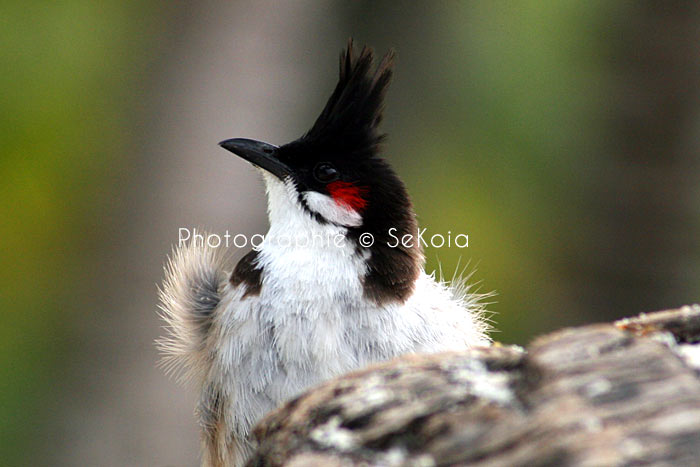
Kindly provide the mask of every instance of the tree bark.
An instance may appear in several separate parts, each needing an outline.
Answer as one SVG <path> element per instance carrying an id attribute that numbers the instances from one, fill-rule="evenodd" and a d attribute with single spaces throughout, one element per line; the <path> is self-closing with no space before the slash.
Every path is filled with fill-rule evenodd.
<path id="1" fill-rule="evenodd" d="M 498 345 L 461 352 L 430 355 L 412 355 L 343 376 L 315 388 L 268 415 L 255 429 L 259 447 L 249 466 L 423 465 L 619 465 L 638 464 L 697 465 L 700 449 L 700 306 L 696 306 L 644 315 L 610 324 L 599 324 L 558 331 L 535 340 L 526 350 Z"/>

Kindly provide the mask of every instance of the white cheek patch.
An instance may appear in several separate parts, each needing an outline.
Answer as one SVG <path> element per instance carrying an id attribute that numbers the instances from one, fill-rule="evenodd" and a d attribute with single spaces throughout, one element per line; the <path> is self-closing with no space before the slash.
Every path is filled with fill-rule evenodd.
<path id="1" fill-rule="evenodd" d="M 337 203 L 332 197 L 313 191 L 307 191 L 302 194 L 307 205 L 311 210 L 317 213 L 327 220 L 339 225 L 351 227 L 355 227 L 362 224 L 362 219 L 361 215 L 351 208 L 347 206 Z"/>

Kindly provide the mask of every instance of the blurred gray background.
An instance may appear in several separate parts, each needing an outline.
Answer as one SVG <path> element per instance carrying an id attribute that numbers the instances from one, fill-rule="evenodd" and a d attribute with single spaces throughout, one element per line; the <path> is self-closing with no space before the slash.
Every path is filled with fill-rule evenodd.
<path id="1" fill-rule="evenodd" d="M 336 83 L 338 54 L 350 36 L 382 53 L 393 47 L 399 56 L 385 116 L 386 154 L 407 183 L 422 225 L 433 233 L 469 233 L 469 249 L 427 249 L 428 270 L 441 265 L 448 274 L 468 260 L 482 291 L 496 290 L 496 340 L 522 344 L 549 330 L 695 302 L 700 295 L 700 3 L 692 1 L 473 1 L 467 2 L 215 1 L 187 2 L 69 0 L 64 2 L 8 1 L 0 5 L 0 129 L 1 145 L 0 267 L 0 453 L 3 465 L 195 465 L 198 461 L 198 435 L 193 413 L 195 393 L 167 378 L 158 368 L 153 340 L 162 333 L 155 309 L 163 263 L 182 227 L 205 227 L 215 232 L 262 233 L 266 230 L 264 191 L 255 171 L 215 145 L 228 137 L 251 137 L 279 144 L 295 139 L 310 127 Z"/>

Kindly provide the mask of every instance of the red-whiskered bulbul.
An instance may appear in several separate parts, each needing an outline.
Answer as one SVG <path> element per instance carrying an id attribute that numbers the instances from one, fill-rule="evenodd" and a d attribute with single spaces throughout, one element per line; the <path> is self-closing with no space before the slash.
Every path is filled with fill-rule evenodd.
<path id="1" fill-rule="evenodd" d="M 311 130 L 297 140 L 281 146 L 245 139 L 229 139 L 219 144 L 260 169 L 266 186 L 270 228 L 261 244 L 244 256 L 229 275 L 215 249 L 192 243 L 175 251 L 167 264 L 160 305 L 170 335 L 159 341 L 166 365 L 180 368 L 202 388 L 196 412 L 202 429 L 204 465 L 241 465 L 252 451 L 251 428 L 267 412 L 315 384 L 351 370 L 407 353 L 458 350 L 489 343 L 479 295 L 443 283 L 425 272 L 421 243 L 415 239 L 419 227 L 405 186 L 379 152 L 383 135 L 378 132 L 385 93 L 391 78 L 393 53 L 388 53 L 373 72 L 373 52 L 365 46 L 357 57 L 351 42 L 341 56 L 339 82 Z M 401 241 L 411 235 L 414 241 Z"/>

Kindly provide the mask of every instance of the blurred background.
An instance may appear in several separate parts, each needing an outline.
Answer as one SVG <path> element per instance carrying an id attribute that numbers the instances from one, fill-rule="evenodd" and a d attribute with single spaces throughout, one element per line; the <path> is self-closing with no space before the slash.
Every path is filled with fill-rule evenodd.
<path id="1" fill-rule="evenodd" d="M 700 287 L 700 3 L 693 1 L 589 1 L 557 0 L 444 2 L 326 1 L 187 2 L 66 0 L 62 2 L 7 1 L 0 4 L 0 255 L 0 462 L 4 465 L 195 465 L 198 461 L 197 429 L 193 415 L 195 392 L 177 385 L 159 371 L 153 341 L 162 332 L 156 314 L 156 286 L 179 227 L 205 227 L 215 232 L 263 233 L 266 229 L 263 185 L 251 168 L 215 144 L 224 138 L 242 136 L 281 144 L 296 138 L 310 127 L 336 83 L 338 54 L 350 36 L 382 53 L 394 47 L 399 57 L 385 117 L 386 154 L 409 186 L 421 224 L 433 233 L 469 233 L 469 249 L 427 249 L 428 270 L 441 263 L 447 274 L 468 260 L 482 291 L 496 290 L 496 340 L 524 345 L 541 332 L 699 301 Z"/>

